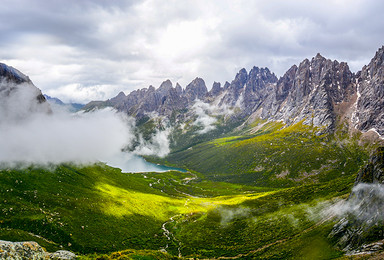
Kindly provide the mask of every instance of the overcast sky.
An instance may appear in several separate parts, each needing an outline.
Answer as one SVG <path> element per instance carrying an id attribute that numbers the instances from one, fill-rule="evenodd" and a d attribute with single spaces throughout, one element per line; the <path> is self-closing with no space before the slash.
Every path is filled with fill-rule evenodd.
<path id="1" fill-rule="evenodd" d="M 296 0 L 237 1 L 223 0 L 190 0 L 106 1 L 74 0 L 2 0 L 0 7 L 0 61 L 18 69 L 28 76 L 46 94 L 57 97 L 65 101 L 87 102 L 91 100 L 103 100 L 113 97 L 121 90 L 126 92 L 151 85 L 158 87 L 162 81 L 169 79 L 174 83 L 178 82 L 184 87 L 196 77 L 203 77 L 209 89 L 214 81 L 231 81 L 239 70 L 244 67 L 248 71 L 254 66 L 267 67 L 278 76 L 282 76 L 285 71 L 294 64 L 299 64 L 303 59 L 314 57 L 318 52 L 328 58 L 347 62 L 354 73 L 370 61 L 378 48 L 384 45 L 384 0 L 324 0 L 320 1 Z"/>

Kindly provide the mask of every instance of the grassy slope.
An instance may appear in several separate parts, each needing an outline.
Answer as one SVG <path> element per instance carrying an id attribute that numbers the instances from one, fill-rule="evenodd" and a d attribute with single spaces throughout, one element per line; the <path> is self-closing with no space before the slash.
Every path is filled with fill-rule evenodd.
<path id="1" fill-rule="evenodd" d="M 79 168 L 72 165 L 61 165 L 52 170 L 33 167 L 21 170 L 7 169 L 0 171 L 0 205 L 2 212 L 0 219 L 0 239 L 7 240 L 36 240 L 51 251 L 63 248 L 83 253 L 100 252 L 107 252 L 129 248 L 144 249 L 159 249 L 165 246 L 167 242 L 162 234 L 161 225 L 174 215 L 183 214 L 193 214 L 197 212 L 205 212 L 220 205 L 235 205 L 266 193 L 249 193 L 247 192 L 264 191 L 253 187 L 247 188 L 239 185 L 223 184 L 216 188 L 204 182 L 194 186 L 181 184 L 194 176 L 188 173 L 172 172 L 165 173 L 125 174 L 116 169 L 102 165 L 97 165 Z M 205 197 L 188 197 L 184 192 L 189 192 L 193 194 L 201 194 Z"/>
<path id="2" fill-rule="evenodd" d="M 236 205 L 218 207 L 207 212 L 184 217 L 178 221 L 174 226 L 176 237 L 182 244 L 182 254 L 191 257 L 211 257 L 221 255 L 234 257 L 239 256 L 252 256 L 269 259 L 274 258 L 279 259 L 296 258 L 300 255 L 307 256 L 311 253 L 306 251 L 309 247 L 308 240 L 321 240 L 327 250 L 321 250 L 322 253 L 337 256 L 342 254 L 331 246 L 332 242 L 326 239 L 332 225 L 327 222 L 320 224 L 327 216 L 320 213 L 331 204 L 330 199 L 348 194 L 351 187 L 351 178 L 342 177 L 327 184 L 319 184 L 305 185 L 273 192 L 265 196 L 245 201 Z"/>

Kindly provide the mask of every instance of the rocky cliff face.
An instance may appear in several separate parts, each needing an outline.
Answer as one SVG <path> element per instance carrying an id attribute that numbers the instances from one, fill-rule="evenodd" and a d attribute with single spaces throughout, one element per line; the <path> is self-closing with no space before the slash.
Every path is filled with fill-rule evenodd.
<path id="1" fill-rule="evenodd" d="M 384 135 L 384 63 L 383 65 L 384 57 L 384 46 L 379 49 L 374 57 L 367 66 L 363 67 L 362 71 L 358 73 L 357 77 L 358 85 L 357 83 L 358 96 L 356 112 L 354 121 L 356 128 L 363 131 L 367 131 L 371 129 L 378 132 L 380 135 Z"/>
<path id="2" fill-rule="evenodd" d="M 354 76 L 349 69 L 347 64 L 343 62 L 333 61 L 326 59 L 319 54 L 310 60 L 306 59 L 298 66 L 292 66 L 282 78 L 280 78 L 274 90 L 274 96 L 266 105 L 262 114 L 262 118 L 272 118 L 275 120 L 282 120 L 288 124 L 296 123 L 302 121 L 306 124 L 319 127 L 322 126 L 332 131 L 334 129 L 337 116 L 335 106 L 344 102 L 349 102 L 355 91 Z"/>
<path id="3" fill-rule="evenodd" d="M 370 159 L 367 165 L 362 168 L 358 173 L 356 180 L 355 185 L 358 185 L 360 183 L 367 183 L 384 184 L 384 147 L 381 147 L 377 149 L 377 150 L 370 158 Z"/>

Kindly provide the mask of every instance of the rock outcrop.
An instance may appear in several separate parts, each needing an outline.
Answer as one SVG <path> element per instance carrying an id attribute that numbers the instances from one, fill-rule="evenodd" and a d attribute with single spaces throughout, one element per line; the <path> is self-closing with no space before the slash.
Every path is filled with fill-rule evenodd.
<path id="1" fill-rule="evenodd" d="M 356 180 L 355 185 L 358 185 L 360 183 L 367 183 L 384 184 L 384 147 L 381 147 L 377 149 L 377 150 L 370 158 L 368 164 L 365 166 L 358 172 Z"/>
<path id="2" fill-rule="evenodd" d="M 0 240 L 0 259 L 15 260 L 29 259 L 34 260 L 45 260 L 50 259 L 65 260 L 69 260 L 76 259 L 76 255 L 71 252 L 63 250 L 56 251 L 55 253 L 49 253 L 44 250 L 39 244 L 33 241 L 23 242 L 14 242 L 4 241 Z"/>

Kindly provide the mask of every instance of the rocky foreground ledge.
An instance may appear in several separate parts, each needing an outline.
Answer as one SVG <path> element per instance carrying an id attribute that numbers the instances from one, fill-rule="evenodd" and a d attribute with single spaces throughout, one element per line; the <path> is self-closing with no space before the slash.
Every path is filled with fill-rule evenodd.
<path id="1" fill-rule="evenodd" d="M 23 259 L 42 260 L 50 259 L 65 260 L 69 260 L 76 259 L 76 255 L 73 253 L 68 251 L 62 250 L 57 251 L 53 253 L 46 252 L 44 248 L 43 248 L 37 243 L 33 241 L 23 242 L 12 242 L 0 240 L 0 259 L 15 260 Z"/>

